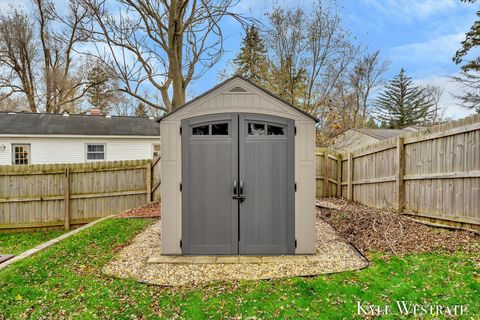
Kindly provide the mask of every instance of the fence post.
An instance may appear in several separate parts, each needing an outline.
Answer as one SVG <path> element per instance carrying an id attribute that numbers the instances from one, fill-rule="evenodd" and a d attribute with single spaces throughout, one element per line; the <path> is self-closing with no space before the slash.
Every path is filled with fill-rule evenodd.
<path id="1" fill-rule="evenodd" d="M 65 168 L 64 181 L 64 226 L 65 230 L 69 230 L 70 228 L 70 170 L 68 166 Z"/>
<path id="2" fill-rule="evenodd" d="M 350 151 L 348 154 L 348 171 L 347 190 L 347 199 L 350 201 L 354 200 L 353 199 L 353 155 Z"/>
<path id="3" fill-rule="evenodd" d="M 323 195 L 324 197 L 328 197 L 329 195 L 329 190 L 328 185 L 329 187 L 328 180 L 328 150 L 326 150 L 325 149 L 324 154 L 323 181 L 323 191 L 324 189 Z"/>
<path id="4" fill-rule="evenodd" d="M 342 185 L 341 186 L 342 180 L 342 157 L 339 153 L 337 156 L 337 174 L 336 178 L 337 182 L 336 188 L 337 188 L 336 196 L 340 198 L 341 197 Z"/>
<path id="5" fill-rule="evenodd" d="M 150 162 L 148 162 L 146 166 L 146 183 L 147 199 L 147 203 L 150 203 L 152 200 L 152 163 Z"/>
<path id="6" fill-rule="evenodd" d="M 396 191 L 397 195 L 396 200 L 396 211 L 401 212 L 405 204 L 405 184 L 404 180 L 405 170 L 405 159 L 404 138 L 402 137 L 397 137 L 396 156 L 397 169 L 396 176 Z"/>

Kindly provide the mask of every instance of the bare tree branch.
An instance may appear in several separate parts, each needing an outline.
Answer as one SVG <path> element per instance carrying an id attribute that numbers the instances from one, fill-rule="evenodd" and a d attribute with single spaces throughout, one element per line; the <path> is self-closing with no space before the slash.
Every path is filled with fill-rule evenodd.
<path id="1" fill-rule="evenodd" d="M 244 24 L 253 21 L 231 11 L 239 0 L 117 0 L 119 16 L 107 11 L 105 0 L 79 0 L 95 19 L 93 37 L 97 53 L 104 52 L 96 56 L 105 64 L 109 65 L 122 84 L 122 91 L 153 107 L 166 111 L 172 110 L 185 102 L 185 92 L 191 81 L 197 78 L 212 66 L 219 61 L 223 53 L 223 35 L 220 23 L 224 17 L 230 17 Z M 152 86 L 160 92 L 163 101 L 162 105 L 139 96 L 138 88 Z M 138 73 L 136 78 L 131 79 L 131 72 Z M 107 50 L 100 50 L 106 46 Z"/>

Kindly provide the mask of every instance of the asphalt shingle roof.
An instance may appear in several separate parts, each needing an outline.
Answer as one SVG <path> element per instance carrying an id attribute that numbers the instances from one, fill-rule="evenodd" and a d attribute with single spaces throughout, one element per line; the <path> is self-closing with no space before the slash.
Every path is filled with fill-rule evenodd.
<path id="1" fill-rule="evenodd" d="M 107 117 L 100 115 L 73 115 L 65 116 L 61 114 L 31 113 L 14 113 L 0 112 L 0 135 L 5 134 L 40 135 L 82 135 L 127 136 L 160 136 L 160 126 L 156 121 L 147 117 L 138 117 L 116 116 Z"/>
<path id="2" fill-rule="evenodd" d="M 394 137 L 407 133 L 406 131 L 399 129 L 356 129 L 356 131 L 363 133 L 370 136 L 381 140 L 385 140 Z"/>

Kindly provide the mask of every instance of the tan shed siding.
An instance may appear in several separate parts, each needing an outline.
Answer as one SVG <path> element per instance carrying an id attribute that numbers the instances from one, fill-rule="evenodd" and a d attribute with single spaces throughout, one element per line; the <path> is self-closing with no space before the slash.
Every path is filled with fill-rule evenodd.
<path id="1" fill-rule="evenodd" d="M 309 121 L 296 121 L 297 130 L 297 134 L 295 138 L 295 179 L 297 183 L 297 191 L 295 195 L 295 236 L 297 240 L 296 254 L 301 254 L 315 253 L 315 229 L 311 227 L 315 225 L 315 126 L 312 120 Z"/>
<path id="2" fill-rule="evenodd" d="M 29 138 L 25 137 L 19 138 L 5 138 L 0 137 L 0 145 L 5 145 L 7 150 L 0 150 L 0 165 L 11 165 L 11 144 L 31 144 L 31 164 L 45 164 L 68 163 L 81 163 L 86 162 L 85 145 L 89 143 L 106 145 L 106 161 L 133 160 L 148 159 L 152 159 L 152 145 L 160 143 L 160 138 L 90 138 L 86 137 L 78 138 L 47 137 L 35 138 Z"/>
<path id="3" fill-rule="evenodd" d="M 315 253 L 315 231 L 314 227 L 315 209 L 315 123 L 312 119 L 277 100 L 240 79 L 235 79 L 222 88 L 223 93 L 214 91 L 183 109 L 176 112 L 161 122 L 162 150 L 162 182 L 161 186 L 162 198 L 162 235 L 167 235 L 162 238 L 162 254 L 181 254 L 181 249 L 179 245 L 181 238 L 181 194 L 179 187 L 182 180 L 181 175 L 181 138 L 179 130 L 182 119 L 217 113 L 229 113 L 233 112 L 266 114 L 293 119 L 297 128 L 297 134 L 295 138 L 295 178 L 298 188 L 295 197 L 295 236 L 297 240 L 297 248 L 296 253 Z M 228 93 L 227 91 L 236 86 L 240 86 L 246 89 L 247 93 Z"/>
<path id="4" fill-rule="evenodd" d="M 181 137 L 179 132 L 180 126 L 180 121 L 170 121 L 166 120 L 161 122 L 161 134 L 162 138 L 161 159 L 161 177 L 162 175 L 161 192 L 162 234 L 170 234 L 170 237 L 162 237 L 162 253 L 167 254 L 180 254 L 181 252 L 179 245 L 181 238 L 181 193 L 179 188 L 181 181 Z"/>

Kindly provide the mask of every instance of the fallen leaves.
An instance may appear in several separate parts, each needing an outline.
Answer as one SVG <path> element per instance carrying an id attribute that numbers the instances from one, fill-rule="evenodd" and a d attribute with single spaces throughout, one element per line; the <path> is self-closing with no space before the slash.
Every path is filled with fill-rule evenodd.
<path id="1" fill-rule="evenodd" d="M 375 252 L 401 256 L 406 254 L 437 251 L 452 252 L 461 250 L 469 253 L 480 252 L 479 244 L 480 236 L 468 231 L 437 228 L 431 227 L 414 221 L 400 214 L 391 211 L 369 207 L 337 198 L 321 198 L 318 203 L 319 207 L 317 212 L 319 216 L 327 221 L 337 230 L 340 235 L 352 243 L 365 254 Z"/>
<path id="2" fill-rule="evenodd" d="M 160 204 L 159 202 L 155 202 L 150 204 L 123 212 L 115 216 L 117 218 L 155 218 L 160 217 Z"/>

